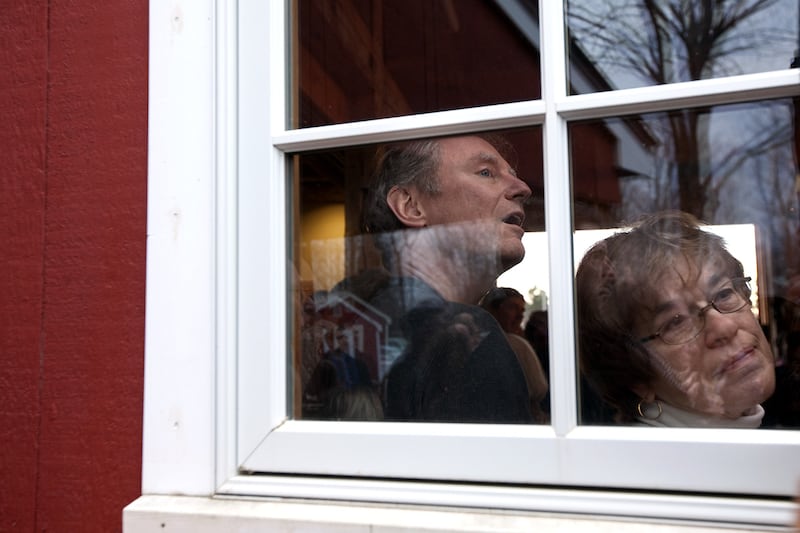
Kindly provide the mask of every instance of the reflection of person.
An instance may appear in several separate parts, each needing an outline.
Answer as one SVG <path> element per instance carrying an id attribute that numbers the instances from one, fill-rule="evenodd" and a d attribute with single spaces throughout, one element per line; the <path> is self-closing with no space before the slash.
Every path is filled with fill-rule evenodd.
<path id="1" fill-rule="evenodd" d="M 549 346 L 548 313 L 546 310 L 537 310 L 530 313 L 523 329 L 524 337 L 533 348 L 539 359 L 542 370 L 545 377 L 549 377 L 550 373 L 549 368 Z M 547 393 L 540 403 L 541 408 L 545 415 L 549 419 L 551 409 L 550 404 L 550 395 Z"/>
<path id="2" fill-rule="evenodd" d="M 727 251 L 721 238 L 700 229 L 696 220 L 688 214 L 671 212 L 653 215 L 644 219 L 630 231 L 616 234 L 594 245 L 581 261 L 576 278 L 581 366 L 585 376 L 603 398 L 617 408 L 617 420 L 657 426 L 758 427 L 764 414 L 761 404 L 774 390 L 774 364 L 771 349 L 758 322 L 751 311 L 749 287 L 741 263 Z"/>
<path id="3" fill-rule="evenodd" d="M 764 425 L 781 428 L 791 427 L 795 428 L 800 427 L 800 283 L 793 287 L 791 278 L 785 297 L 775 297 L 770 299 L 771 318 L 774 322 L 777 333 L 774 344 L 776 360 L 776 391 L 764 405 L 766 412 Z"/>
<path id="4" fill-rule="evenodd" d="M 524 254 L 522 243 L 523 204 L 531 191 L 497 149 L 503 146 L 489 137 L 467 136 L 407 142 L 387 147 L 380 159 L 367 202 L 365 221 L 368 231 L 374 235 L 392 277 L 371 296 L 369 303 L 391 318 L 390 343 L 402 353 L 392 366 L 385 383 L 385 412 L 389 419 L 476 422 L 531 422 L 526 380 L 513 352 L 495 320 L 475 304 L 493 284 L 498 274 L 521 260 Z"/>
<path id="5" fill-rule="evenodd" d="M 548 320 L 548 314 L 546 310 L 539 310 L 531 312 L 523 329 L 525 338 L 531 345 L 538 356 L 545 376 L 549 376 L 549 343 Z"/>
<path id="6" fill-rule="evenodd" d="M 323 354 L 313 371 L 304 389 L 304 400 L 305 416 L 313 417 L 319 414 L 326 418 L 333 417 L 344 418 L 349 411 L 343 407 L 347 403 L 341 399 L 355 397 L 354 391 L 361 390 L 368 391 L 371 385 L 367 366 L 359 356 L 353 344 L 350 332 L 346 329 L 337 329 L 335 337 L 335 346 Z M 357 418 L 366 418 L 365 414 Z"/>
<path id="7" fill-rule="evenodd" d="M 492 289 L 484 295 L 481 301 L 481 305 L 493 315 L 505 332 L 519 336 L 523 336 L 522 323 L 524 316 L 526 307 L 524 297 L 515 289 L 508 287 L 498 287 Z"/>
<path id="8" fill-rule="evenodd" d="M 302 302 L 301 315 L 301 330 L 302 334 L 301 341 L 302 347 L 301 356 L 301 381 L 304 387 L 309 383 L 311 377 L 323 354 L 329 351 L 333 345 L 333 334 L 336 329 L 336 324 L 328 320 L 318 312 L 328 294 L 322 290 L 305 297 Z"/>
<path id="9" fill-rule="evenodd" d="M 525 311 L 525 300 L 521 293 L 510 287 L 498 287 L 490 290 L 481 300 L 481 306 L 489 312 L 498 322 L 505 333 L 510 344 L 516 355 L 525 375 L 531 404 L 531 409 L 535 419 L 539 421 L 546 421 L 545 411 L 541 406 L 541 402 L 547 394 L 548 388 L 547 379 L 542 368 L 538 355 L 523 335 L 522 322 Z"/>

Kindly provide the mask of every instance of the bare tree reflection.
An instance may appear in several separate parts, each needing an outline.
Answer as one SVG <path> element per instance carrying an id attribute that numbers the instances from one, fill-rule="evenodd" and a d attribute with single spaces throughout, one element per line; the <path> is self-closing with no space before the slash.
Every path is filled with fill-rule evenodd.
<path id="1" fill-rule="evenodd" d="M 781 0 L 692 1 L 680 0 L 607 0 L 602 2 L 594 1 L 570 2 L 568 14 L 570 30 L 578 46 L 608 75 L 613 72 L 612 83 L 627 86 L 663 84 L 704 79 L 749 72 L 748 62 L 758 61 L 758 56 L 784 54 L 787 67 L 794 47 L 794 28 L 783 28 L 770 9 L 782 4 Z M 677 196 L 679 205 L 655 207 L 677 207 L 702 219 L 713 218 L 717 207 L 716 194 L 735 169 L 734 161 L 764 153 L 772 143 L 786 142 L 784 127 L 769 130 L 771 139 L 754 137 L 754 142 L 746 147 L 736 149 L 726 168 L 712 168 L 710 163 L 711 145 L 709 134 L 710 121 L 707 108 L 692 108 L 667 114 L 665 131 L 659 136 L 672 166 L 662 176 L 670 177 L 669 182 L 655 184 L 658 198 Z"/>
<path id="2" fill-rule="evenodd" d="M 745 62 L 768 53 L 784 54 L 783 66 L 790 61 L 796 28 L 791 25 L 784 27 L 768 9 L 787 3 L 782 0 L 620 0 L 586 1 L 569 1 L 568 14 L 570 30 L 593 60 L 603 67 L 624 71 L 647 84 L 665 84 L 738 74 L 750 71 Z M 621 83 L 615 76 L 614 83 Z"/>

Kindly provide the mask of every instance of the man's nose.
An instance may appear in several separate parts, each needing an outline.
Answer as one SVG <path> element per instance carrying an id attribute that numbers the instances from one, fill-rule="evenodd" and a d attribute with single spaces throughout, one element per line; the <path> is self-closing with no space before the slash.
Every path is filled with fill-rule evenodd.
<path id="1" fill-rule="evenodd" d="M 533 194 L 530 188 L 525 182 L 515 175 L 508 173 L 509 184 L 506 193 L 507 198 L 524 202 Z"/>

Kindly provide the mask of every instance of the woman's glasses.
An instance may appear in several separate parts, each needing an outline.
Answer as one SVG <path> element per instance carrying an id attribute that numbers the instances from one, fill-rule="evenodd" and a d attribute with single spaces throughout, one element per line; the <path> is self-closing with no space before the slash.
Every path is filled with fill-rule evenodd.
<path id="1" fill-rule="evenodd" d="M 714 294 L 708 304 L 693 314 L 676 314 L 655 333 L 638 340 L 642 342 L 648 342 L 657 338 L 666 344 L 675 345 L 686 343 L 697 337 L 705 326 L 705 312 L 712 308 L 722 314 L 727 314 L 736 312 L 749 305 L 750 286 L 749 288 L 750 277 L 733 278 Z"/>

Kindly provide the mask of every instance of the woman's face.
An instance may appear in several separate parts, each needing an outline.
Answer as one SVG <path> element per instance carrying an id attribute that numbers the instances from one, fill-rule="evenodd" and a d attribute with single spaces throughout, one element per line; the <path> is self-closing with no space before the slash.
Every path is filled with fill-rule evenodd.
<path id="1" fill-rule="evenodd" d="M 755 406 L 769 397 L 775 389 L 774 362 L 770 347 L 748 303 L 740 310 L 724 315 L 711 306 L 704 312 L 705 326 L 696 337 L 682 344 L 667 345 L 658 336 L 646 342 L 646 347 L 653 356 L 657 376 L 652 383 L 638 388 L 635 392 L 647 400 L 658 399 L 675 406 L 692 411 L 713 415 L 734 418 L 750 413 Z M 678 315 L 695 316 L 716 297 L 723 298 L 731 286 L 729 277 L 720 275 L 720 270 L 708 263 L 702 269 L 698 278 L 695 270 L 685 266 L 671 271 L 659 280 L 652 312 L 643 313 L 641 323 L 636 325 L 636 334 L 643 338 L 658 332 Z"/>

